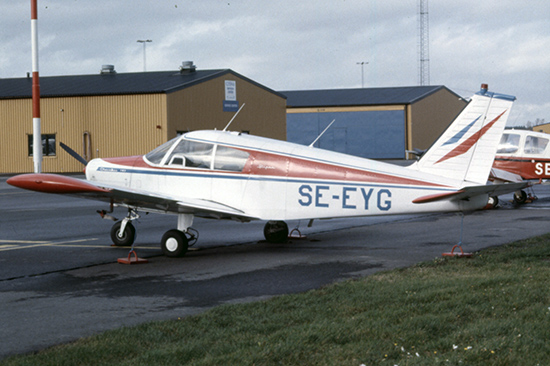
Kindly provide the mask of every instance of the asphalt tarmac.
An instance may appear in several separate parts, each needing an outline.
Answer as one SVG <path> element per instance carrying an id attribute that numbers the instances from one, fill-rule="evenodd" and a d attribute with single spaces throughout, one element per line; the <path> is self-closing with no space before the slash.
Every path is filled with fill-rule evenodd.
<path id="1" fill-rule="evenodd" d="M 139 256 L 149 260 L 148 264 L 134 265 L 117 264 L 117 258 L 127 257 L 130 248 L 111 247 L 109 235 L 112 221 L 101 220 L 95 210 L 106 209 L 101 203 L 61 196 L 41 194 L 16 189 L 5 183 L 6 177 L 0 177 L 0 316 L 2 323 L 0 330 L 0 360 L 10 355 L 28 353 L 123 326 L 130 326 L 149 321 L 174 319 L 202 312 L 217 305 L 262 300 L 276 295 L 302 292 L 341 280 L 369 275 L 378 271 L 408 266 L 439 257 L 459 241 L 461 216 L 457 214 L 438 214 L 316 221 L 311 228 L 306 227 L 307 223 L 289 222 L 290 229 L 298 224 L 306 239 L 293 239 L 288 244 L 274 245 L 263 241 L 263 222 L 246 224 L 196 219 L 194 226 L 200 233 L 199 241 L 183 259 L 163 258 L 158 243 L 164 232 L 177 226 L 175 216 L 143 215 L 137 224 L 136 250 Z M 474 212 L 464 217 L 463 249 L 470 252 L 550 232 L 550 187 L 537 185 L 534 190 L 539 199 L 532 203 L 517 207 L 510 203 L 511 195 L 501 197 L 502 208 Z M 124 210 L 117 209 L 114 216 L 124 217 Z"/>

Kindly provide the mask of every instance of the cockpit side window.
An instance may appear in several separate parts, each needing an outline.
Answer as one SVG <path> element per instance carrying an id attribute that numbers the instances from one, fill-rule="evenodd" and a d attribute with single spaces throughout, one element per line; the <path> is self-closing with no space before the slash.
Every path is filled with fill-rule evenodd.
<path id="1" fill-rule="evenodd" d="M 177 168 L 190 167 L 194 168 L 223 170 L 227 171 L 242 172 L 249 157 L 249 153 L 235 148 L 188 140 L 177 137 L 153 150 L 144 157 L 151 163 L 157 165 L 161 164 L 170 167 Z"/>
<path id="2" fill-rule="evenodd" d="M 240 172 L 243 170 L 249 155 L 247 152 L 240 150 L 224 146 L 217 146 L 215 156 L 214 165 L 214 169 L 219 170 L 233 171 Z"/>
<path id="3" fill-rule="evenodd" d="M 517 152 L 519 147 L 520 135 L 518 134 L 510 134 L 506 133 L 502 135 L 501 140 L 498 146 L 497 153 L 500 154 L 509 154 Z"/>
<path id="4" fill-rule="evenodd" d="M 210 169 L 212 159 L 213 145 L 211 144 L 204 143 L 186 140 L 181 140 L 171 153 L 166 162 L 167 165 L 191 167 L 206 169 Z"/>
<path id="5" fill-rule="evenodd" d="M 524 152 L 527 154 L 542 154 L 546 148 L 548 144 L 549 140 L 545 138 L 542 138 L 534 136 L 527 136 L 526 139 L 524 148 Z"/>

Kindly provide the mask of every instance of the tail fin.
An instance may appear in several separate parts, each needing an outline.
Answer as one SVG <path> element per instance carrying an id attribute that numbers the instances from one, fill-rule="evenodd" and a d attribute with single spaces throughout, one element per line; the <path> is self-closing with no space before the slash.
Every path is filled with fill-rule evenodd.
<path id="1" fill-rule="evenodd" d="M 516 98 L 512 96 L 488 92 L 486 84 L 482 84 L 481 90 L 474 95 L 470 102 L 434 144 L 428 150 L 417 163 L 416 167 L 421 171 L 446 177 L 481 184 L 486 184 L 494 160 L 495 154 L 508 118 L 512 105 Z"/>

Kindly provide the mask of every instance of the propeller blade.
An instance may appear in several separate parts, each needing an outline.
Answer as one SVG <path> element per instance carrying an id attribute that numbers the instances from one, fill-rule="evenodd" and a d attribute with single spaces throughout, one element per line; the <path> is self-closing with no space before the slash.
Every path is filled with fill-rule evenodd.
<path id="1" fill-rule="evenodd" d="M 88 162 L 81 156 L 69 147 L 63 143 L 61 141 L 60 143 L 60 147 L 62 148 L 69 154 L 85 166 L 86 166 Z"/>

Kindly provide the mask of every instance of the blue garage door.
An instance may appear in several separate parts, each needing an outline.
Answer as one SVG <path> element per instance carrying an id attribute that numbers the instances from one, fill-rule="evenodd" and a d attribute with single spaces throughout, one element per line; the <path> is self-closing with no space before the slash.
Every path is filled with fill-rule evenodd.
<path id="1" fill-rule="evenodd" d="M 330 122 L 335 119 L 334 123 L 316 143 L 316 147 L 362 157 L 377 159 L 405 159 L 405 115 L 404 110 L 398 111 L 372 111 L 348 112 L 300 113 L 293 113 L 287 114 L 287 141 L 307 145 L 311 144 Z"/>

